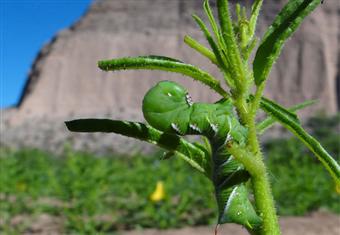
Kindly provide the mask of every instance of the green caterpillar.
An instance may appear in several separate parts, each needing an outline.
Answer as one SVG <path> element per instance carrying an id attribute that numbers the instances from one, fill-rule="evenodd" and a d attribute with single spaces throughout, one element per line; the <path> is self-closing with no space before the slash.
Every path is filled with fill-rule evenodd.
<path id="1" fill-rule="evenodd" d="M 143 100 L 143 113 L 146 120 L 150 125 L 159 130 L 168 133 L 180 135 L 202 135 L 208 138 L 211 145 L 212 153 L 211 159 L 212 163 L 212 171 L 211 179 L 215 187 L 215 194 L 219 209 L 219 213 L 218 224 L 229 222 L 238 223 L 245 226 L 250 229 L 260 224 L 260 219 L 256 214 L 248 198 L 248 194 L 244 182 L 249 179 L 249 175 L 243 168 L 231 155 L 227 153 L 225 145 L 229 141 L 235 141 L 242 145 L 245 142 L 247 134 L 247 129 L 241 125 L 233 111 L 233 106 L 230 99 L 224 99 L 214 104 L 200 103 L 194 103 L 185 88 L 174 82 L 168 81 L 162 81 L 148 91 Z"/>
<path id="2" fill-rule="evenodd" d="M 207 136 L 209 139 L 220 140 L 225 140 L 225 133 L 229 134 L 229 139 L 232 138 L 238 142 L 243 142 L 246 134 L 246 129 L 240 125 L 232 110 L 233 107 L 230 100 L 222 100 L 215 104 L 193 103 L 191 97 L 185 89 L 176 83 L 168 81 L 162 81 L 148 91 L 143 100 L 143 114 L 148 123 L 157 129 L 168 133 L 172 133 L 180 135 L 194 134 Z"/>

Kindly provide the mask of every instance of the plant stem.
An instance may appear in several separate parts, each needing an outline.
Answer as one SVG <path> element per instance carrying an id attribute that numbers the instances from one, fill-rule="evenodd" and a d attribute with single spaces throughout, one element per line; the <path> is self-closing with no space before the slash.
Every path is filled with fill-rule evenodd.
<path id="1" fill-rule="evenodd" d="M 265 165 L 262 160 L 262 169 L 259 169 L 258 175 L 252 176 L 251 180 L 254 193 L 256 206 L 258 211 L 259 211 L 260 215 L 263 220 L 263 224 L 261 228 L 261 235 L 279 235 L 281 234 L 275 207 L 270 184 Z"/>
<path id="2" fill-rule="evenodd" d="M 258 167 L 257 171 L 253 174 L 251 179 L 253 188 L 256 206 L 263 220 L 263 224 L 261 230 L 261 235 L 279 235 L 281 234 L 275 207 L 275 205 L 269 180 L 266 167 L 264 161 L 257 135 L 256 124 L 255 120 L 256 116 L 256 112 L 259 106 L 260 98 L 264 88 L 264 86 L 259 87 L 256 93 L 251 112 L 249 113 L 247 121 L 248 121 L 249 134 L 248 139 L 248 146 L 251 152 L 255 155 L 256 161 Z"/>
<path id="3" fill-rule="evenodd" d="M 281 234 L 275 207 L 275 205 L 269 180 L 266 168 L 258 139 L 255 120 L 256 116 L 256 112 L 258 108 L 261 95 L 263 91 L 264 85 L 257 90 L 254 102 L 251 111 L 248 116 L 247 121 L 247 125 L 249 129 L 248 140 L 248 147 L 255 156 L 258 170 L 253 174 L 251 178 L 254 194 L 256 207 L 259 212 L 261 217 L 263 220 L 263 224 L 261 230 L 261 235 L 279 235 Z"/>

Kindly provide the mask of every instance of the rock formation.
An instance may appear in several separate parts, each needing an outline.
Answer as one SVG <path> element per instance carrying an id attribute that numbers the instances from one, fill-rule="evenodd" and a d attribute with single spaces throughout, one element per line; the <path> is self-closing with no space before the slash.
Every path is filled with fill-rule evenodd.
<path id="1" fill-rule="evenodd" d="M 11 110 L 3 111 L 2 125 L 4 125 L 4 134 L 1 139 L 1 144 L 40 146 L 44 147 L 61 146 L 64 141 L 72 138 L 63 127 L 62 120 L 78 117 L 104 117 L 142 120 L 142 115 L 140 110 L 142 98 L 149 87 L 161 80 L 169 79 L 178 81 L 189 88 L 194 100 L 207 101 L 215 101 L 218 97 L 198 83 L 179 75 L 162 72 L 148 71 L 131 71 L 108 73 L 99 70 L 96 66 L 97 60 L 126 56 L 157 54 L 178 58 L 186 62 L 201 66 L 220 78 L 217 70 L 207 61 L 183 43 L 183 36 L 187 34 L 205 43 L 203 36 L 190 17 L 193 12 L 203 15 L 201 8 L 203 0 L 97 0 L 92 4 L 87 12 L 79 21 L 69 28 L 57 34 L 52 41 L 42 48 L 33 65 L 18 106 Z M 339 19 L 340 5 L 337 0 L 328 0 L 315 11 L 303 24 L 299 31 L 287 44 L 271 75 L 266 94 L 270 97 L 288 106 L 309 99 L 319 99 L 319 104 L 301 113 L 303 117 L 308 117 L 316 112 L 335 113 L 337 109 L 336 79 L 339 74 L 339 51 L 340 30 Z M 278 0 L 265 2 L 260 21 L 259 37 L 270 23 L 275 15 L 286 1 Z M 112 139 L 106 141 L 100 140 L 110 147 Z M 250 0 L 242 2 L 250 4 Z"/>

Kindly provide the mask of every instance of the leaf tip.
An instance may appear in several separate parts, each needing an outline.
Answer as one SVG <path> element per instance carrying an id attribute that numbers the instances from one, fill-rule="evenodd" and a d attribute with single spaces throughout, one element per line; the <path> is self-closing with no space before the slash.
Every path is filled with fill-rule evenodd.
<path id="1" fill-rule="evenodd" d="M 198 16 L 197 14 L 193 13 L 191 16 L 193 19 L 197 21 L 199 17 Z"/>
<path id="2" fill-rule="evenodd" d="M 100 70 L 108 71 L 109 70 L 109 66 L 108 61 L 102 60 L 98 61 L 97 64 L 98 68 L 102 69 Z"/>
<path id="3" fill-rule="evenodd" d="M 64 121 L 64 123 L 66 127 L 69 131 L 72 131 L 72 121 L 70 120 L 68 121 Z"/>

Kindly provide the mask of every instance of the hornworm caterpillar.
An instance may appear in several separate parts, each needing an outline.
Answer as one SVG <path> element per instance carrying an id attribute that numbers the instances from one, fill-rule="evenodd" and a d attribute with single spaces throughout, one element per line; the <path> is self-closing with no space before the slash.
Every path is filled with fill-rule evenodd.
<path id="1" fill-rule="evenodd" d="M 165 132 L 181 135 L 188 135 L 192 134 L 203 135 L 211 139 L 222 141 L 230 140 L 232 139 L 238 142 L 243 142 L 246 134 L 246 129 L 240 125 L 232 110 L 233 107 L 230 100 L 222 100 L 214 104 L 198 103 L 193 103 L 191 97 L 185 89 L 176 83 L 168 81 L 162 81 L 148 91 L 143 100 L 143 113 L 145 118 L 149 124 L 158 129 Z"/>
<path id="2" fill-rule="evenodd" d="M 228 141 L 235 141 L 242 145 L 246 141 L 247 129 L 241 125 L 233 111 L 233 107 L 231 100 L 225 99 L 213 104 L 201 103 L 194 103 L 185 88 L 174 82 L 168 81 L 162 81 L 148 91 L 143 100 L 143 113 L 146 120 L 150 125 L 159 130 L 167 133 L 171 133 L 179 135 L 202 135 L 208 138 L 211 145 L 212 151 L 211 162 L 212 160 L 212 172 L 211 179 L 215 187 L 215 194 L 219 209 L 219 216 L 218 223 L 232 222 L 241 224 L 251 229 L 260 223 L 260 219 L 256 214 L 248 198 L 248 194 L 244 182 L 249 179 L 249 174 L 243 168 L 226 150 L 225 146 Z"/>

